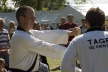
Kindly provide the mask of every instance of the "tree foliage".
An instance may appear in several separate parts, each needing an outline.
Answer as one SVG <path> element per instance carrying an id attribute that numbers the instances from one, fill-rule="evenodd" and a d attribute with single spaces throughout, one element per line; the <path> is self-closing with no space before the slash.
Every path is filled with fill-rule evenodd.
<path id="1" fill-rule="evenodd" d="M 6 4 L 7 0 L 0 0 L 0 4 L 1 6 L 0 7 L 2 8 L 6 8 L 8 6 Z"/>
<path id="2" fill-rule="evenodd" d="M 11 0 L 15 3 L 15 7 L 18 7 L 23 5 L 27 5 L 33 7 L 34 9 L 41 10 L 57 10 L 65 7 L 66 5 L 66 0 Z M 9 12 L 14 10 L 10 8 L 8 8 L 7 3 L 7 1 L 9 0 L 0 0 L 0 12 Z M 74 0 L 76 4 L 79 4 L 86 3 L 87 0 Z"/>
<path id="3" fill-rule="evenodd" d="M 35 5 L 37 0 L 11 0 L 15 2 L 15 7 L 20 7 L 18 6 L 26 5 L 34 7 L 37 5 Z"/>
<path id="4" fill-rule="evenodd" d="M 27 5 L 33 7 L 34 9 L 41 10 L 44 8 L 47 8 L 48 10 L 55 9 L 59 9 L 63 7 L 65 5 L 66 1 L 67 0 L 12 0 L 15 2 L 15 6 L 18 7 L 23 5 Z"/>
<path id="5" fill-rule="evenodd" d="M 12 9 L 7 6 L 7 1 L 9 0 L 0 0 L 0 12 L 12 12 L 14 10 Z"/>

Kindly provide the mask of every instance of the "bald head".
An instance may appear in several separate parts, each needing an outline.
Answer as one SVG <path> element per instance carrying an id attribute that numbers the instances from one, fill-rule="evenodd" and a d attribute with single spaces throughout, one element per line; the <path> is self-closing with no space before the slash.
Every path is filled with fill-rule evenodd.
<path id="1" fill-rule="evenodd" d="M 19 8 L 16 13 L 16 17 L 18 24 L 18 28 L 20 28 L 24 30 L 28 31 L 33 28 L 34 24 L 36 20 L 34 19 L 36 19 L 35 14 L 35 12 L 33 8 L 29 6 L 23 6 Z"/>
<path id="2" fill-rule="evenodd" d="M 20 19 L 20 16 L 25 16 L 26 15 L 28 10 L 33 10 L 34 12 L 34 9 L 32 7 L 28 6 L 23 6 L 19 7 L 19 8 L 16 12 L 16 18 L 19 23 L 20 21 L 19 17 Z"/>

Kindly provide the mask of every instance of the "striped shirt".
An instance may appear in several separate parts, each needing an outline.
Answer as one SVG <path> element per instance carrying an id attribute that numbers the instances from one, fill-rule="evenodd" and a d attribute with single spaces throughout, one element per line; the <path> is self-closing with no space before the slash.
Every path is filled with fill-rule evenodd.
<path id="1" fill-rule="evenodd" d="M 0 31 L 0 50 L 3 49 L 8 49 L 10 47 L 9 40 L 9 35 L 7 30 L 5 29 L 2 30 L 4 31 Z"/>

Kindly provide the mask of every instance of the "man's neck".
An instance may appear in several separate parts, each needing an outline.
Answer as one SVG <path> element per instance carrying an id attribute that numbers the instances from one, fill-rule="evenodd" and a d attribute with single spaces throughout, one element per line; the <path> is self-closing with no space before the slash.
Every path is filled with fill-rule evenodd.
<path id="1" fill-rule="evenodd" d="M 104 31 L 106 30 L 101 27 L 89 27 L 87 30 L 87 32 L 92 31 Z"/>

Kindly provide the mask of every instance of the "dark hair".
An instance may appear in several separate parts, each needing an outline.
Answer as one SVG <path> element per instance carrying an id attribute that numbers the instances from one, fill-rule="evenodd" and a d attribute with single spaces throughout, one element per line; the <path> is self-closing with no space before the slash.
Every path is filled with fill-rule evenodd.
<path id="1" fill-rule="evenodd" d="M 101 9 L 97 8 L 92 8 L 87 12 L 86 17 L 86 21 L 91 25 L 89 26 L 96 27 L 102 27 L 104 25 L 105 19 L 105 15 L 103 11 Z"/>
<path id="2" fill-rule="evenodd" d="M 25 16 L 26 13 L 28 9 L 29 9 L 33 8 L 29 6 L 21 6 L 21 8 L 20 6 L 16 12 L 16 18 L 19 23 L 19 17 L 21 16 Z"/>

